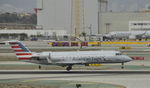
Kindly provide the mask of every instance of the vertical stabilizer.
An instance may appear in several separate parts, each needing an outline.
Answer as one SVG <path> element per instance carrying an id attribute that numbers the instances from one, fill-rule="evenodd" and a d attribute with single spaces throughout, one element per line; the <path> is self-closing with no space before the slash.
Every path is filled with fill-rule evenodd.
<path id="1" fill-rule="evenodd" d="M 15 40 L 13 41 L 8 41 L 9 44 L 16 54 L 17 58 L 20 60 L 30 60 L 32 56 L 32 52 L 21 43 L 20 41 Z"/>

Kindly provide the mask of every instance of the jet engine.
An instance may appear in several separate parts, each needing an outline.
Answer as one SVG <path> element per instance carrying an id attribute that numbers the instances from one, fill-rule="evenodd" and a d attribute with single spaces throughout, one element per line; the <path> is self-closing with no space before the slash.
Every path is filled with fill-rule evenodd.
<path id="1" fill-rule="evenodd" d="M 136 36 L 135 35 L 131 35 L 130 34 L 129 39 L 136 39 Z"/>

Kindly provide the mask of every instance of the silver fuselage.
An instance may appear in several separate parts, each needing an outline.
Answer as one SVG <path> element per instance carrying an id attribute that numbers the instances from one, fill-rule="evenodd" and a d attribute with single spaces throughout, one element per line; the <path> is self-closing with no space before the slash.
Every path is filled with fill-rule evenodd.
<path id="1" fill-rule="evenodd" d="M 37 60 L 32 60 L 33 64 L 35 61 L 35 63 L 46 64 L 61 64 L 59 65 L 63 64 L 61 65 L 65 64 L 63 65 L 68 64 L 84 64 L 99 63 L 121 63 L 128 62 L 132 60 L 131 58 L 125 55 L 122 55 L 120 52 L 116 51 L 71 51 L 69 52 L 43 52 L 39 54 L 39 61 Z"/>

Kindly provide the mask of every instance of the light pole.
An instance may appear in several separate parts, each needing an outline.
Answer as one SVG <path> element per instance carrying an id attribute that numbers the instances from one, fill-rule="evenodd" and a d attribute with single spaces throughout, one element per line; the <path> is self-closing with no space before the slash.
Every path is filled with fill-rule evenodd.
<path id="1" fill-rule="evenodd" d="M 89 27 L 88 27 L 90 31 L 90 35 L 89 39 L 91 42 L 92 30 L 92 25 L 91 23 Z"/>

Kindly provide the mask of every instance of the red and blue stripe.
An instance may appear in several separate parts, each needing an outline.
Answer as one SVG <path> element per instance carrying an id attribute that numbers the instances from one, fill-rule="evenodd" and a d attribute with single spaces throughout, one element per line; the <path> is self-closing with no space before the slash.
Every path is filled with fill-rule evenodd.
<path id="1" fill-rule="evenodd" d="M 30 60 L 32 56 L 32 54 L 24 45 L 19 42 L 10 42 L 8 43 L 12 46 L 10 47 L 13 48 L 14 52 L 15 52 L 18 59 L 21 60 Z"/>

